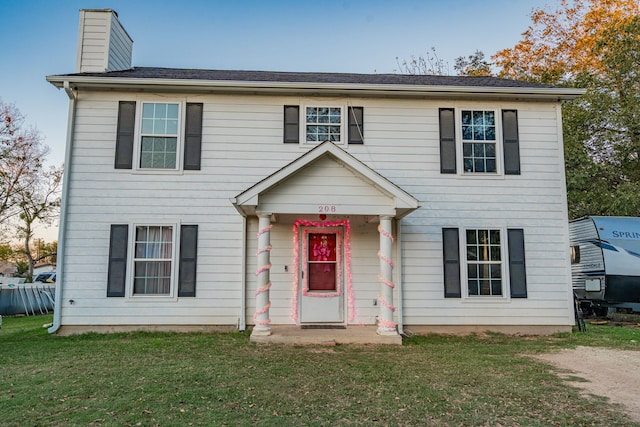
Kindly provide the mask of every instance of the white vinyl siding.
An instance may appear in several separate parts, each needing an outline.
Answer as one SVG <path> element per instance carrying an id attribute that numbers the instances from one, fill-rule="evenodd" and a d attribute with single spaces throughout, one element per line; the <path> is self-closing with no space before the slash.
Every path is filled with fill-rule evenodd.
<path id="1" fill-rule="evenodd" d="M 402 266 L 393 270 L 398 282 L 402 279 L 404 325 L 571 325 L 573 321 L 569 287 L 568 230 L 558 103 L 539 102 L 410 100 L 396 99 L 355 98 L 338 101 L 363 106 L 367 114 L 366 145 L 348 145 L 347 152 L 418 199 L 421 207 L 401 220 L 404 233 L 394 253 L 402 252 Z M 257 221 L 248 217 L 247 244 L 247 267 L 243 268 L 243 219 L 229 200 L 298 158 L 314 146 L 283 144 L 283 105 L 336 105 L 336 98 L 199 94 L 171 94 L 171 99 L 203 103 L 202 168 L 196 173 L 177 173 L 159 178 L 159 174 L 123 173 L 113 168 L 118 101 L 167 102 L 165 97 L 148 95 L 136 97 L 127 92 L 80 92 L 78 96 L 71 173 L 64 269 L 65 291 L 61 312 L 63 325 L 132 325 L 237 325 L 241 314 L 242 284 L 246 279 L 246 321 L 251 325 L 255 308 L 255 261 Z M 260 203 L 282 212 L 272 230 L 271 323 L 291 323 L 292 253 L 291 219 L 318 217 L 318 207 L 341 200 L 357 211 L 352 229 L 352 269 L 356 309 L 360 322 L 373 324 L 380 308 L 373 303 L 381 289 L 377 279 L 379 238 L 375 217 L 391 210 L 385 195 L 336 162 L 324 158 L 296 178 L 266 193 Z M 105 298 L 110 224 L 126 223 L 149 224 L 150 214 L 159 221 L 198 224 L 197 297 L 161 301 L 151 304 L 133 304 L 125 298 Z M 523 228 L 526 234 L 527 298 L 483 301 L 443 298 L 442 227 L 485 229 Z M 462 174 L 441 175 L 439 159 L 438 108 L 479 110 L 518 109 L 521 176 L 479 176 L 469 179 Z"/>
<path id="2" fill-rule="evenodd" d="M 132 46 L 133 42 L 113 12 L 107 11 L 81 10 L 81 16 L 78 53 L 76 68 L 76 72 L 101 72 L 131 69 Z"/>
<path id="3" fill-rule="evenodd" d="M 133 42 L 118 20 L 112 17 L 111 22 L 111 33 L 109 39 L 108 63 L 107 70 L 109 71 L 130 69 L 132 66 L 131 62 Z"/>

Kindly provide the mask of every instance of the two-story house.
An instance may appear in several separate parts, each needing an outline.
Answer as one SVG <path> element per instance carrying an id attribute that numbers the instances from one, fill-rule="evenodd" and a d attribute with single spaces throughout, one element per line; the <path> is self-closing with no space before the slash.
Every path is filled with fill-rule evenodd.
<path id="1" fill-rule="evenodd" d="M 366 325 L 391 338 L 408 330 L 415 333 L 495 330 L 508 333 L 548 333 L 572 330 L 573 317 L 560 101 L 578 97 L 582 91 L 488 77 L 199 70 L 131 66 L 132 41 L 113 10 L 81 10 L 77 72 L 46 77 L 70 99 L 54 325 L 50 332 L 71 333 L 90 330 L 252 328 L 253 338 L 269 336 L 281 325 L 354 328 Z"/>

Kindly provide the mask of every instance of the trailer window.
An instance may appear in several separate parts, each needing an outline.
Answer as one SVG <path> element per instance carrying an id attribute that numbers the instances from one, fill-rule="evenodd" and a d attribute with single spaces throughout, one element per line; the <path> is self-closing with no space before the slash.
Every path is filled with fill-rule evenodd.
<path id="1" fill-rule="evenodd" d="M 571 264 L 575 264 L 580 263 L 580 247 L 579 245 L 575 245 L 570 247 L 570 250 Z"/>

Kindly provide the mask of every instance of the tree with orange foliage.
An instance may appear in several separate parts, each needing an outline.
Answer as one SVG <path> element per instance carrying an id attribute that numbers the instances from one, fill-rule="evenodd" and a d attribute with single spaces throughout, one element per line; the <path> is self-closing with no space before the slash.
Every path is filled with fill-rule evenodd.
<path id="1" fill-rule="evenodd" d="M 587 92 L 582 98 L 563 104 L 564 137 L 569 214 L 572 218 L 588 215 L 621 215 L 640 216 L 640 5 L 637 0 L 560 0 L 558 8 L 552 11 L 541 9 L 532 11 L 532 24 L 523 34 L 523 39 L 512 48 L 502 50 L 492 57 L 496 66 L 500 67 L 499 76 L 548 84 L 563 85 L 585 88 Z"/>
<path id="2" fill-rule="evenodd" d="M 627 25 L 636 17 L 640 15 L 640 5 L 637 0 L 560 0 L 559 5 L 555 10 L 535 9 L 531 13 L 532 24 L 523 34 L 523 39 L 512 48 L 508 48 L 498 52 L 492 58 L 494 63 L 500 70 L 498 74 L 501 77 L 532 81 L 550 84 L 560 84 L 570 82 L 582 72 L 605 72 L 601 55 L 597 54 L 596 46 L 604 40 L 613 28 Z"/>

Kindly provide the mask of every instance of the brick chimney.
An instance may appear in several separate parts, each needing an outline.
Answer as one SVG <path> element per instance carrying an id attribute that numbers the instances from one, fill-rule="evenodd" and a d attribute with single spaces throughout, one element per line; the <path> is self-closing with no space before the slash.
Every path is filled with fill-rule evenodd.
<path id="1" fill-rule="evenodd" d="M 133 41 L 118 19 L 117 13 L 110 9 L 81 9 L 80 14 L 79 37 L 76 72 L 102 72 L 126 70 L 132 68 L 132 51 Z"/>

